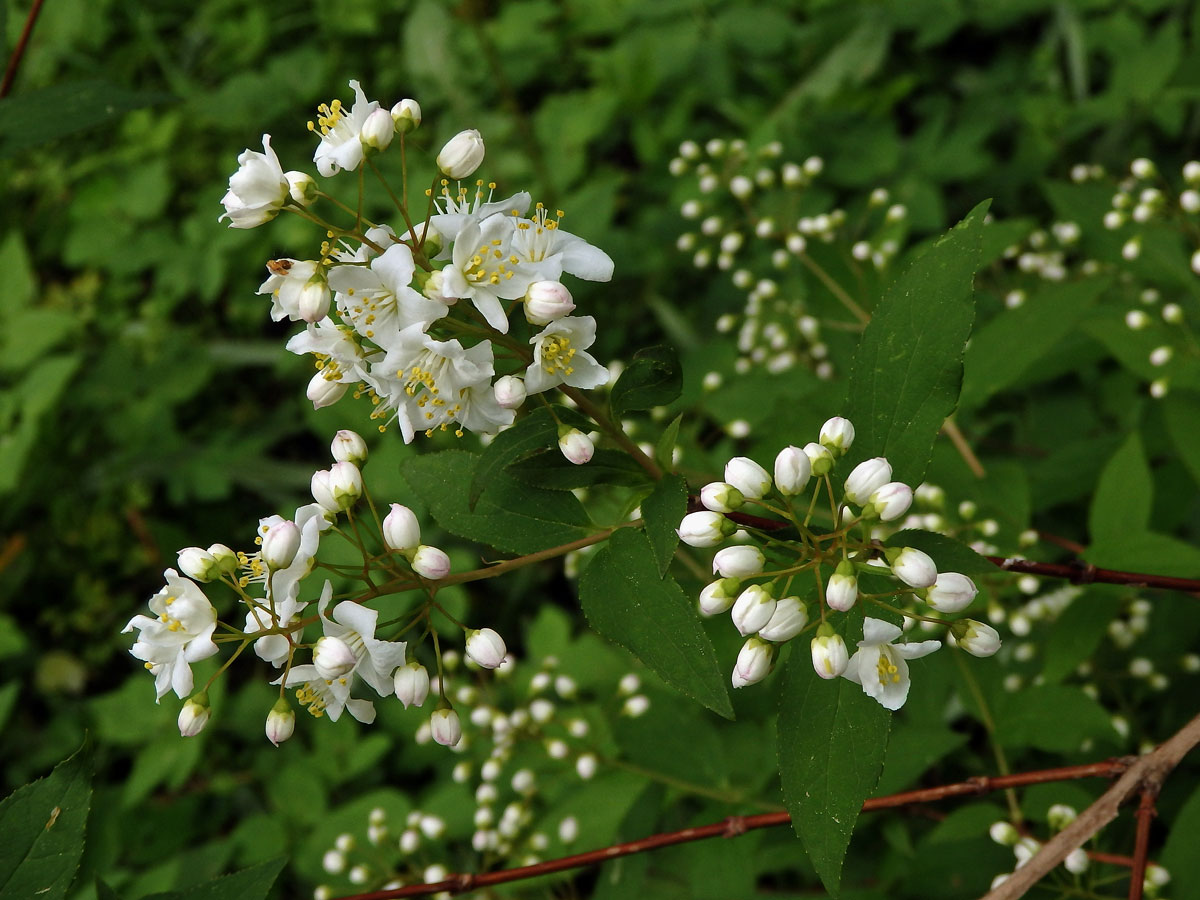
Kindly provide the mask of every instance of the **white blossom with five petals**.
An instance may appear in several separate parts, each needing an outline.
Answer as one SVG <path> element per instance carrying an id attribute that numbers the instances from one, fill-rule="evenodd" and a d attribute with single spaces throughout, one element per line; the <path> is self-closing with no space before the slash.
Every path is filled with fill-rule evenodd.
<path id="1" fill-rule="evenodd" d="M 941 642 L 934 640 L 911 643 L 892 644 L 903 632 L 899 627 L 883 620 L 867 617 L 864 621 L 864 639 L 858 643 L 858 650 L 850 659 L 842 676 L 864 687 L 863 691 L 889 710 L 901 709 L 907 698 L 910 684 L 907 660 L 923 657 L 940 649 Z"/>
<path id="2" fill-rule="evenodd" d="M 181 700 L 192 692 L 193 680 L 190 664 L 211 656 L 219 650 L 212 638 L 216 625 L 216 611 L 199 586 L 192 581 L 179 575 L 175 568 L 164 571 L 166 585 L 147 602 L 156 619 L 143 615 L 133 616 L 121 633 L 138 629 L 138 637 L 129 652 L 145 662 L 145 666 L 155 677 L 156 702 L 172 689 Z"/>

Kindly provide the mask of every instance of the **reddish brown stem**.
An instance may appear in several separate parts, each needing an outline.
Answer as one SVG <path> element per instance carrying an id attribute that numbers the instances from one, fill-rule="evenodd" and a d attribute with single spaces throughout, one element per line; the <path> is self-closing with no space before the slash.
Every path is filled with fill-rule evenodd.
<path id="1" fill-rule="evenodd" d="M 33 0 L 32 4 L 20 36 L 6 67 L 2 82 L 0 82 L 0 98 L 6 97 L 10 92 L 21 62 L 44 0 Z"/>
<path id="2" fill-rule="evenodd" d="M 1137 823 L 1134 854 L 1132 862 L 1131 879 L 1128 896 L 1129 900 L 1142 900 L 1148 858 L 1149 840 L 1151 823 L 1156 814 L 1155 804 L 1158 788 L 1154 785 L 1146 785 L 1141 792 L 1139 805 L 1136 814 Z"/>

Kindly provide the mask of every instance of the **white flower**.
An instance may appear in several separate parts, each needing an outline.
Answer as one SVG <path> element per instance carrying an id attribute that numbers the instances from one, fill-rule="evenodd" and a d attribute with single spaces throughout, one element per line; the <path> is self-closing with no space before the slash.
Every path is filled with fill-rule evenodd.
<path id="1" fill-rule="evenodd" d="M 333 608 L 331 617 L 326 617 L 325 610 L 332 596 L 332 584 L 327 581 L 318 606 L 325 637 L 335 639 L 349 650 L 355 661 L 351 668 L 337 673 L 323 673 L 321 665 L 316 663 L 317 670 L 327 681 L 336 681 L 350 674 L 358 674 L 381 696 L 390 696 L 394 691 L 393 672 L 404 663 L 406 643 L 377 640 L 374 635 L 378 619 L 378 611 L 349 600 L 340 602 Z M 314 658 L 320 654 L 321 641 L 318 641 L 318 651 Z"/>
<path id="2" fill-rule="evenodd" d="M 765 565 L 765 556 L 759 548 L 747 544 L 724 548 L 716 553 L 713 562 L 713 573 L 719 572 L 724 578 L 743 578 L 757 574 L 762 571 Z"/>
<path id="3" fill-rule="evenodd" d="M 594 454 L 594 444 L 588 436 L 577 429 L 566 426 L 559 426 L 558 446 L 564 457 L 574 465 L 584 465 L 588 463 Z"/>
<path id="4" fill-rule="evenodd" d="M 407 507 L 394 502 L 390 507 L 390 511 L 384 519 L 382 525 L 382 532 L 385 543 L 389 548 L 402 551 L 416 548 L 420 543 L 420 526 L 415 514 Z"/>
<path id="5" fill-rule="evenodd" d="M 864 505 L 869 497 L 891 479 L 893 469 L 884 457 L 877 457 L 861 463 L 852 470 L 845 483 L 844 491 L 846 500 L 859 506 Z"/>
<path id="6" fill-rule="evenodd" d="M 218 646 L 211 640 L 216 626 L 216 611 L 197 584 L 181 576 L 172 568 L 163 572 L 167 585 L 149 599 L 148 606 L 157 618 L 141 615 L 133 616 L 121 633 L 138 629 L 138 637 L 130 651 L 133 656 L 145 662 L 145 666 L 155 677 L 156 701 L 172 689 L 182 700 L 192 692 L 193 680 L 190 664 L 218 653 Z"/>
<path id="7" fill-rule="evenodd" d="M 935 640 L 903 644 L 892 644 L 903 632 L 899 627 L 882 620 L 868 617 L 864 621 L 864 639 L 858 643 L 858 650 L 850 659 L 842 676 L 863 686 L 863 691 L 889 710 L 898 710 L 907 699 L 910 683 L 907 660 L 923 657 L 939 649 L 942 643 Z"/>
<path id="8" fill-rule="evenodd" d="M 775 652 L 775 648 L 772 644 L 752 636 L 745 643 L 740 651 L 732 673 L 732 687 L 737 688 L 759 682 L 771 671 Z"/>
<path id="9" fill-rule="evenodd" d="M 428 672 L 425 667 L 416 662 L 411 662 L 398 668 L 394 675 L 394 687 L 396 696 L 406 708 L 410 706 L 421 706 L 429 694 L 430 680 Z"/>
<path id="10" fill-rule="evenodd" d="M 771 488 L 772 484 L 771 477 L 761 465 L 746 457 L 734 457 L 727 462 L 724 472 L 726 482 L 738 489 L 746 499 L 761 499 Z"/>
<path id="11" fill-rule="evenodd" d="M 849 449 L 853 442 L 855 435 L 855 429 L 850 421 L 842 417 L 833 417 L 825 422 L 820 430 L 819 443 L 840 457 Z"/>
<path id="12" fill-rule="evenodd" d="M 489 627 L 472 631 L 468 635 L 465 646 L 465 651 L 468 656 L 483 668 L 492 669 L 497 668 L 503 661 L 507 651 L 504 641 L 498 633 Z"/>
<path id="13" fill-rule="evenodd" d="M 301 533 L 295 522 L 287 520 L 281 520 L 270 525 L 262 539 L 261 552 L 262 559 L 271 570 L 285 569 L 293 562 L 300 547 Z"/>
<path id="14" fill-rule="evenodd" d="M 967 576 L 954 572 L 943 572 L 938 574 L 935 583 L 923 592 L 924 601 L 935 610 L 945 613 L 957 613 L 969 606 L 976 595 L 977 589 L 973 581 Z"/>
<path id="15" fill-rule="evenodd" d="M 432 736 L 435 742 L 444 746 L 452 747 L 457 745 L 461 739 L 462 735 L 461 725 L 457 713 L 452 709 L 436 709 L 431 715 L 430 724 Z"/>
<path id="16" fill-rule="evenodd" d="M 396 124 L 389 110 L 377 109 L 364 120 L 360 135 L 360 139 L 365 147 L 375 151 L 383 151 L 389 146 L 396 133 Z"/>
<path id="17" fill-rule="evenodd" d="M 374 358 L 382 355 L 376 350 L 373 357 L 363 351 L 359 338 L 351 327 L 337 324 L 328 317 L 315 324 L 309 324 L 304 332 L 294 335 L 285 346 L 288 351 L 297 354 L 311 353 L 317 358 L 319 371 L 313 380 L 321 379 L 331 385 L 350 385 L 366 379 L 368 363 Z M 309 399 L 313 399 L 313 385 L 309 386 Z"/>
<path id="18" fill-rule="evenodd" d="M 494 214 L 481 221 L 469 218 L 454 238 L 450 261 L 442 270 L 442 292 L 445 297 L 469 299 L 491 327 L 503 333 L 508 332 L 508 320 L 501 300 L 511 300 L 523 297 L 531 283 L 556 275 L 551 266 L 525 263 L 511 250 L 515 229 L 511 216 Z"/>
<path id="19" fill-rule="evenodd" d="M 796 596 L 789 596 L 779 600 L 771 617 L 767 624 L 759 629 L 758 636 L 763 639 L 777 643 L 787 641 L 796 636 L 808 624 L 808 615 L 804 603 Z"/>
<path id="20" fill-rule="evenodd" d="M 556 217 L 551 219 L 543 204 L 537 203 L 531 219 L 518 219 L 512 245 L 513 253 L 525 263 L 539 265 L 546 274 L 542 277 L 556 280 L 563 272 L 585 280 L 602 282 L 611 280 L 614 267 L 613 261 L 607 254 L 577 236 L 559 228 L 563 213 L 558 209 Z"/>
<path id="21" fill-rule="evenodd" d="M 349 85 L 355 93 L 355 104 L 348 114 L 339 99 L 318 107 L 317 124 L 309 123 L 309 130 L 320 133 L 320 141 L 313 158 L 318 170 L 322 176 L 329 177 L 343 170 L 353 171 L 362 163 L 364 156 L 364 145 L 361 137 L 363 128 L 371 114 L 380 108 L 378 101 L 368 101 L 357 80 L 350 80 Z"/>
<path id="22" fill-rule="evenodd" d="M 720 513 L 707 510 L 686 514 L 677 530 L 680 540 L 693 547 L 702 548 L 717 546 L 738 529 L 735 524 Z"/>
<path id="23" fill-rule="evenodd" d="M 732 608 L 731 616 L 734 624 L 743 636 L 752 634 L 767 626 L 775 612 L 777 607 L 777 600 L 767 589 L 760 585 L 751 585 L 738 596 Z"/>
<path id="24" fill-rule="evenodd" d="M 720 513 L 732 512 L 743 505 L 745 498 L 739 490 L 727 482 L 713 482 L 704 486 L 701 491 L 701 501 L 706 509 Z"/>
<path id="25" fill-rule="evenodd" d="M 264 153 L 246 149 L 238 157 L 239 169 L 229 178 L 229 189 L 222 199 L 226 211 L 218 220 L 229 218 L 231 228 L 252 228 L 273 219 L 289 197 L 289 185 L 278 159 L 270 144 L 270 135 L 263 134 Z"/>
<path id="26" fill-rule="evenodd" d="M 336 722 L 344 711 L 349 711 L 354 718 L 365 724 L 369 724 L 375 720 L 375 710 L 372 701 L 350 698 L 351 675 L 332 680 L 323 679 L 314 665 L 300 665 L 290 668 L 284 682 L 285 687 L 296 687 L 296 699 L 315 717 L 326 717 Z M 270 724 L 272 719 L 268 716 L 268 737 L 271 737 Z"/>
<path id="27" fill-rule="evenodd" d="M 549 324 L 529 341 L 534 349 L 533 361 L 526 371 L 525 386 L 528 394 L 536 394 L 561 384 L 587 389 L 603 385 L 608 381 L 609 371 L 585 350 L 595 342 L 596 322 L 592 316 L 579 317 L 565 317 Z"/>
<path id="28" fill-rule="evenodd" d="M 973 619 L 966 619 L 955 622 L 951 627 L 951 631 L 956 640 L 959 647 L 978 657 L 987 657 L 993 655 L 1000 649 L 1001 643 L 998 632 L 991 626 Z"/>
<path id="29" fill-rule="evenodd" d="M 354 669 L 358 661 L 354 653 L 346 643 L 338 638 L 326 635 L 317 640 L 313 653 L 313 664 L 321 676 L 329 680 L 340 678 Z"/>
<path id="30" fill-rule="evenodd" d="M 337 293 L 338 308 L 358 333 L 386 349 L 400 332 L 412 325 L 419 324 L 424 328 L 447 314 L 448 308 L 444 303 L 432 300 L 411 287 L 415 272 L 415 264 L 410 247 L 398 243 L 390 246 L 380 255 L 371 259 L 368 265 L 362 265 L 361 261 L 344 263 L 334 266 L 328 275 L 329 287 Z"/>
<path id="31" fill-rule="evenodd" d="M 891 551 L 888 555 L 891 562 L 891 570 L 900 580 L 911 587 L 918 588 L 926 588 L 935 584 L 938 575 L 935 564 L 931 558 L 922 551 L 909 547 L 905 547 L 897 553 Z"/>
<path id="32" fill-rule="evenodd" d="M 443 174 L 452 179 L 460 179 L 468 177 L 479 167 L 485 157 L 485 146 L 480 132 L 475 129 L 468 129 L 458 133 L 443 146 L 436 159 L 436 164 Z"/>
<path id="33" fill-rule="evenodd" d="M 836 678 L 844 672 L 848 663 L 848 653 L 844 641 L 840 635 L 832 633 L 831 628 L 828 634 L 819 634 L 811 641 L 811 654 L 814 670 L 819 677 L 828 680 Z M 822 626 L 823 630 L 829 626 Z"/>
<path id="34" fill-rule="evenodd" d="M 435 198 L 435 204 L 439 212 L 429 218 L 428 227 L 443 245 L 435 259 L 450 259 L 452 254 L 451 244 L 469 222 L 480 223 L 491 216 L 501 214 L 510 217 L 518 217 L 528 209 L 531 199 L 529 192 L 520 192 L 498 201 L 492 199 L 493 192 L 490 188 L 485 196 L 482 181 L 476 183 L 473 195 L 465 185 L 459 185 L 453 195 L 448 186 L 443 186 L 439 196 Z M 417 240 L 425 229 L 422 224 L 416 227 Z"/>
<path id="35" fill-rule="evenodd" d="M 774 467 L 774 480 L 779 491 L 786 496 L 792 496 L 802 492 L 810 479 L 812 472 L 811 460 L 803 450 L 794 446 L 789 446 L 780 451 L 775 460 Z"/>

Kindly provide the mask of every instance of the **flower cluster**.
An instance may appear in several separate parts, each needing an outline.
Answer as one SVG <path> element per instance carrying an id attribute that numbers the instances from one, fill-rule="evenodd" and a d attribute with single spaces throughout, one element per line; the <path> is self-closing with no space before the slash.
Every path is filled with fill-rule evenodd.
<path id="1" fill-rule="evenodd" d="M 315 223 L 328 233 L 315 259 L 272 259 L 259 293 L 272 297 L 271 318 L 304 323 L 306 329 L 288 340 L 287 350 L 315 357 L 316 370 L 306 394 L 317 408 L 335 403 L 350 390 L 369 397 L 380 431 L 395 422 L 407 443 L 419 432 L 493 433 L 512 423 L 526 396 L 559 387 L 594 388 L 607 382 L 608 370 L 587 352 L 597 336 L 595 318 L 575 315 L 572 294 L 560 280 L 565 274 L 597 282 L 611 279 L 614 264 L 606 254 L 561 227 L 563 212 L 552 212 L 523 192 L 499 199 L 491 183 L 460 184 L 481 165 L 486 151 L 480 132 L 467 129 L 447 142 L 435 159 L 439 173 L 426 193 L 431 216 L 414 221 L 409 206 L 383 181 L 404 225 L 394 228 L 363 217 L 363 181 L 360 177 L 357 212 L 326 195 L 310 175 L 284 171 L 264 134 L 264 152 L 244 151 L 223 201 L 231 227 L 252 228 L 287 210 Z M 321 106 L 317 120 L 308 126 L 319 138 L 313 160 L 322 178 L 369 169 L 384 180 L 374 159 L 421 124 L 421 110 L 415 100 L 404 99 L 388 110 L 367 98 L 356 80 L 350 82 L 356 100 L 348 110 L 339 100 Z M 354 214 L 353 222 L 341 228 L 314 212 L 318 200 Z M 509 321 L 518 306 L 524 312 L 518 327 Z M 408 196 L 406 170 L 401 198 Z"/>
<path id="2" fill-rule="evenodd" d="M 914 494 L 912 487 L 892 479 L 892 467 L 882 456 L 859 463 L 846 477 L 840 496 L 835 496 L 831 474 L 854 440 L 853 424 L 838 416 L 823 425 L 817 442 L 784 448 L 775 459 L 772 474 L 750 458 L 735 457 L 725 465 L 725 481 L 708 484 L 699 493 L 703 508 L 685 516 L 678 530 L 681 540 L 694 547 L 716 547 L 743 533 L 749 540 L 722 547 L 713 558 L 713 572 L 721 577 L 701 590 L 698 609 L 707 617 L 729 612 L 735 627 L 747 639 L 733 668 L 732 683 L 736 688 L 761 681 L 772 669 L 777 645 L 813 629 L 810 648 L 814 670 L 821 678 L 847 677 L 889 710 L 903 706 L 909 690 L 908 660 L 927 655 L 942 646 L 939 640 L 895 644 L 903 629 L 883 619 L 867 617 L 853 656 L 831 622 L 833 613 L 847 613 L 862 599 L 907 618 L 947 626 L 955 645 L 977 656 L 990 656 L 1000 648 L 999 636 L 991 626 L 968 618 L 951 622 L 936 616 L 910 613 L 892 604 L 897 597 L 914 596 L 936 614 L 956 614 L 966 609 L 976 597 L 977 587 L 967 575 L 939 570 L 931 556 L 914 546 L 880 546 L 873 540 L 872 527 L 898 520 L 909 510 Z M 814 513 L 823 490 L 837 513 L 826 532 L 813 527 Z M 811 575 L 816 604 L 805 599 L 805 590 L 792 590 L 798 576 Z M 754 507 L 783 519 L 765 520 L 742 512 Z M 779 538 L 780 529 L 790 526 L 798 533 L 795 539 Z M 815 605 L 818 617 L 810 623 L 810 605 Z M 797 504 L 812 489 L 812 502 Z"/>
<path id="3" fill-rule="evenodd" d="M 248 647 L 282 673 L 272 683 L 280 685 L 280 697 L 266 718 L 267 738 L 277 745 L 293 735 L 296 714 L 284 694 L 289 688 L 309 714 L 337 721 L 345 711 L 364 724 L 375 720 L 374 703 L 358 694 L 396 698 L 406 706 L 425 704 L 432 682 L 409 642 L 379 638 L 379 611 L 365 602 L 416 591 L 426 593 L 427 601 L 402 611 L 396 637 L 419 624 L 436 636 L 431 612 L 445 613 L 435 600 L 436 587 L 450 574 L 450 559 L 442 549 L 422 542 L 420 524 L 411 509 L 394 502 L 381 520 L 364 484 L 361 471 L 368 449 L 359 434 L 340 430 L 332 442 L 333 465 L 311 477 L 313 502 L 300 507 L 290 519 L 272 515 L 259 521 L 254 551 L 237 552 L 223 544 L 179 550 L 178 568 L 165 571 L 166 586 L 148 601 L 154 616 L 134 615 L 123 631 L 139 633 L 131 651 L 154 676 L 157 699 L 172 691 L 185 702 L 177 722 L 184 737 L 200 733 L 212 717 L 206 686 L 195 694 L 191 664 L 217 654 L 220 644 L 233 644 L 237 654 Z M 340 578 L 338 567 L 321 564 L 316 557 L 322 537 L 335 532 L 361 548 L 364 570 L 380 575 L 367 592 L 335 602 L 333 578 Z M 491 628 L 469 629 L 452 619 L 465 633 L 465 654 L 480 668 L 496 669 L 509 659 L 503 638 Z M 454 746 L 462 735 L 458 717 L 438 682 L 439 701 L 430 719 L 430 733 L 439 743 Z M 237 599 L 222 620 L 201 585 L 222 583 Z M 302 599 L 305 582 L 320 567 L 330 572 L 315 601 Z M 368 547 L 363 534 L 373 525 L 375 546 Z M 369 511 L 356 516 L 356 507 L 365 499 Z M 310 654 L 310 662 L 298 663 L 299 652 Z"/>

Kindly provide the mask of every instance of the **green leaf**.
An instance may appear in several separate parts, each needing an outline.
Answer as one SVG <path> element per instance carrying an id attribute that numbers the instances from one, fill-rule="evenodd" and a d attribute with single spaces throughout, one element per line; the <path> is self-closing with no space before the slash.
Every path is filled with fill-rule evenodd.
<path id="1" fill-rule="evenodd" d="M 1109 624 L 1121 609 L 1122 603 L 1121 595 L 1126 589 L 1093 584 L 1080 593 L 1055 621 L 1046 640 L 1044 652 L 1045 662 L 1042 675 L 1045 682 L 1051 684 L 1058 683 L 1073 672 L 1079 664 L 1090 658 L 1105 636 Z M 1072 586 L 1064 586 L 1060 590 L 1080 591 Z"/>
<path id="2" fill-rule="evenodd" d="M 183 891 L 176 891 L 151 895 L 143 900 L 261 900 L 266 897 L 287 860 L 275 859 L 257 865 L 225 876 L 208 881 Z"/>
<path id="3" fill-rule="evenodd" d="M 171 100 L 171 95 L 160 92 L 130 91 L 112 83 L 100 81 L 75 81 L 23 93 L 0 100 L 0 157 L 10 156 L 20 151 L 72 133 L 103 124 L 112 124 L 127 111 Z"/>
<path id="4" fill-rule="evenodd" d="M 966 743 L 968 735 L 952 731 L 944 725 L 915 725 L 905 722 L 893 730 L 888 740 L 885 763 L 875 793 L 883 795 L 894 793 L 908 788 L 937 761 Z"/>
<path id="5" fill-rule="evenodd" d="M 876 308 L 855 354 L 844 413 L 856 426 L 856 439 L 848 463 L 882 455 L 890 460 L 896 480 L 915 485 L 922 480 L 935 439 L 946 417 L 954 411 L 962 378 L 963 348 L 970 334 L 974 313 L 971 283 L 979 262 L 985 202 L 976 207 L 961 223 L 937 241 L 894 282 Z"/>
<path id="6" fill-rule="evenodd" d="M 591 460 L 585 465 L 576 465 L 567 460 L 556 450 L 540 454 L 513 464 L 506 470 L 507 474 L 527 484 L 550 490 L 571 490 L 596 484 L 606 484 L 640 488 L 648 483 L 649 477 L 645 470 L 628 455 L 622 451 L 600 448 L 595 451 Z"/>
<path id="7" fill-rule="evenodd" d="M 1033 363 L 1052 350 L 1066 334 L 1073 329 L 1099 296 L 1109 285 L 1109 279 L 1096 278 L 1062 285 L 1055 284 L 1034 294 L 1019 308 L 1001 313 L 973 334 L 966 350 L 960 406 L 966 409 L 978 408 L 991 396 L 1013 385 Z"/>
<path id="8" fill-rule="evenodd" d="M 602 635 L 629 650 L 673 688 L 730 720 L 734 717 L 726 685 L 726 677 L 718 664 L 716 653 L 688 597 L 669 575 L 661 578 L 650 541 L 644 533 L 626 528 L 614 532 L 607 546 L 594 557 L 580 580 L 580 601 L 590 625 Z"/>
<path id="9" fill-rule="evenodd" d="M 492 485 L 473 511 L 468 507 L 468 487 L 479 456 L 470 452 L 451 450 L 407 458 L 402 465 L 402 473 L 413 489 L 429 508 L 436 521 L 453 534 L 484 543 L 506 552 L 528 554 L 583 538 L 593 533 L 589 518 L 577 499 L 570 492 L 543 490 L 518 482 L 503 471 L 497 473 Z"/>
<path id="10" fill-rule="evenodd" d="M 889 712 L 863 693 L 861 686 L 841 678 L 826 682 L 813 673 L 808 654 L 793 647 L 781 686 L 777 748 L 783 795 L 795 829 L 826 889 L 836 897 L 839 891 L 842 865 L 861 806 L 877 783 L 886 752 L 890 719 Z"/>
<path id="11" fill-rule="evenodd" d="M 946 571 L 953 571 L 970 576 L 982 576 L 995 575 L 1001 572 L 998 567 L 966 545 L 955 539 L 941 534 L 915 529 L 905 529 L 891 536 L 884 544 L 889 547 L 913 547 L 929 555 L 934 561 L 939 572 Z"/>
<path id="12" fill-rule="evenodd" d="M 676 445 L 683 414 L 679 413 L 672 421 L 663 432 L 655 446 L 655 460 L 664 471 L 674 471 L 674 452 Z"/>
<path id="13" fill-rule="evenodd" d="M 1161 402 L 1168 433 L 1178 455 L 1196 484 L 1200 486 L 1200 396 L 1187 392 L 1173 391 Z"/>
<path id="14" fill-rule="evenodd" d="M 1100 567 L 1135 572 L 1191 578 L 1200 570 L 1200 548 L 1172 536 L 1157 533 L 1132 531 L 1125 534 L 1091 544 L 1084 555 L 1086 561 Z"/>
<path id="15" fill-rule="evenodd" d="M 520 419 L 510 428 L 499 433 L 482 454 L 475 468 L 468 496 L 468 509 L 474 511 L 479 498 L 486 488 L 497 480 L 499 472 L 519 460 L 556 444 L 558 426 L 549 407 L 542 407 Z"/>
<path id="16" fill-rule="evenodd" d="M 1041 685 L 1025 688 L 1017 693 L 1000 693 L 993 710 L 996 738 L 1006 747 L 1031 747 L 1042 750 L 1062 752 L 1077 752 L 1088 738 L 1111 742 L 1117 739 L 1109 715 L 1097 702 L 1078 688 L 1056 685 Z"/>
<path id="17" fill-rule="evenodd" d="M 611 390 L 610 403 L 613 418 L 619 418 L 630 410 L 642 410 L 669 404 L 679 396 L 682 390 L 682 372 L 676 352 L 670 346 L 661 345 L 638 350 Z"/>
<path id="18" fill-rule="evenodd" d="M 1196 837 L 1200 832 L 1200 787 L 1197 787 L 1171 821 L 1169 834 L 1162 852 L 1161 863 L 1171 873 L 1171 892 L 1178 897 L 1200 897 L 1200 854 L 1196 854 Z"/>
<path id="19" fill-rule="evenodd" d="M 1152 477 L 1144 453 L 1139 432 L 1133 432 L 1113 455 L 1102 472 L 1093 495 L 1089 515 L 1089 532 L 1093 543 L 1115 543 L 1131 533 L 1145 531 L 1150 521 L 1153 489 Z"/>
<path id="20" fill-rule="evenodd" d="M 673 558 L 679 539 L 677 529 L 687 510 L 687 489 L 685 479 L 679 475 L 667 475 L 658 481 L 653 490 L 641 503 L 641 509 L 645 524 L 645 532 L 654 553 L 660 575 L 665 575 Z"/>
<path id="21" fill-rule="evenodd" d="M 0 843 L 0 899 L 19 900 L 36 897 L 40 900 L 53 900 L 64 897 L 74 878 L 84 848 L 85 832 L 91 799 L 92 751 L 86 746 L 56 767 L 49 776 L 18 788 L 0 804 L 0 833 L 5 837 Z"/>

